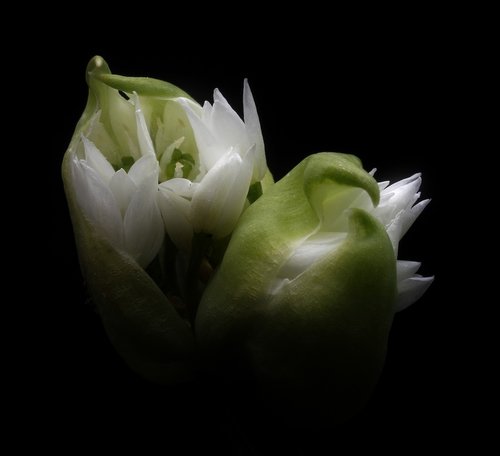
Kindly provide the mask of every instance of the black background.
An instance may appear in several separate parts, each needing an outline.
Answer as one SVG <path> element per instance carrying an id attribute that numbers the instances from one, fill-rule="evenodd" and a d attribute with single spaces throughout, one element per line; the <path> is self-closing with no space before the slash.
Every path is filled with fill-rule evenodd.
<path id="1" fill-rule="evenodd" d="M 52 412 L 46 418 L 49 440 L 63 434 L 75 446 L 104 439 L 116 445 L 139 440 L 145 444 L 162 444 L 167 454 L 171 445 L 181 445 L 186 452 L 212 449 L 221 454 L 310 454 L 324 447 L 329 454 L 342 447 L 376 450 L 461 446 L 468 443 L 472 420 L 467 386 L 469 359 L 461 326 L 465 313 L 455 300 L 457 282 L 453 268 L 455 245 L 449 234 L 449 222 L 457 212 L 454 170 L 453 118 L 459 108 L 454 77 L 455 43 L 450 31 L 441 31 L 442 22 L 426 21 L 368 28 L 361 22 L 339 30 L 343 20 L 330 18 L 307 31 L 298 26 L 288 36 L 268 29 L 272 24 L 256 21 L 250 29 L 231 24 L 208 27 L 194 35 L 191 27 L 166 28 L 162 38 L 153 40 L 142 28 L 128 37 L 113 34 L 84 45 L 71 45 L 72 52 L 53 53 L 60 60 L 61 76 L 53 93 L 54 109 L 46 136 L 51 149 L 52 257 L 56 266 L 52 274 L 54 302 L 48 314 L 45 338 L 50 342 L 45 373 L 48 387 L 41 393 Z M 213 385 L 203 383 L 166 388 L 147 383 L 131 372 L 114 352 L 84 291 L 60 176 L 60 162 L 86 101 L 85 66 L 94 54 L 102 55 L 116 74 L 163 78 L 183 88 L 199 101 L 212 98 L 212 90 L 217 86 L 240 114 L 243 78 L 248 76 L 260 116 L 269 167 L 278 179 L 305 156 L 318 151 L 338 151 L 359 155 L 367 169 L 378 167 L 378 180 L 398 180 L 419 171 L 423 173 L 422 197 L 433 200 L 401 243 L 399 258 L 422 261 L 422 274 L 437 276 L 434 284 L 418 303 L 395 317 L 385 370 L 373 399 L 356 419 L 338 428 L 289 430 L 275 422 L 273 427 L 257 414 L 248 415 L 238 408 L 238 395 L 228 399 Z M 252 35 L 259 35 L 262 44 L 252 40 Z"/>

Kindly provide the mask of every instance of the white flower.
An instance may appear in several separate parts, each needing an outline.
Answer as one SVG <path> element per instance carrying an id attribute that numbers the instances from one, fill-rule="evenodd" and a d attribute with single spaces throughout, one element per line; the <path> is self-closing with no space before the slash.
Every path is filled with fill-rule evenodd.
<path id="1" fill-rule="evenodd" d="M 179 152 L 179 160 L 175 165 L 174 178 L 160 183 L 160 205 L 168 233 L 174 242 L 184 250 L 188 251 L 193 231 L 212 234 L 216 238 L 225 237 L 232 232 L 244 208 L 250 185 L 261 181 L 267 171 L 263 140 L 255 104 L 248 83 L 244 81 L 244 123 L 218 90 L 214 90 L 214 103 L 205 102 L 203 107 L 186 98 L 177 99 L 184 109 L 192 126 L 198 149 L 199 162 L 196 163 L 198 172 L 188 180 L 183 172 L 183 167 L 191 163 L 183 163 Z"/>
<path id="2" fill-rule="evenodd" d="M 378 183 L 381 190 L 379 205 L 372 212 L 385 227 L 397 257 L 399 242 L 430 201 L 427 199 L 415 204 L 420 197 L 421 174 L 417 173 L 410 177 L 389 185 L 389 181 Z M 397 260 L 397 282 L 398 296 L 396 302 L 396 310 L 401 311 L 416 301 L 425 293 L 435 277 L 423 277 L 416 273 L 420 267 L 421 263 L 412 261 L 405 261 Z"/>
<path id="3" fill-rule="evenodd" d="M 348 230 L 348 209 L 359 208 L 369 212 L 379 220 L 385 228 L 390 239 L 397 259 L 399 242 L 430 201 L 427 199 L 415 204 L 420 197 L 419 189 L 421 184 L 421 177 L 419 173 L 390 185 L 388 181 L 379 183 L 380 199 L 378 206 L 374 208 L 369 195 L 362 189 L 347 186 L 345 191 L 336 193 L 334 198 L 326 201 L 321 209 L 323 219 L 317 230 L 305 239 L 299 242 L 292 254 L 281 268 L 277 278 L 271 289 L 271 293 L 276 294 L 292 280 L 321 258 L 337 249 L 346 238 Z M 418 262 L 398 260 L 396 265 L 397 269 L 397 295 L 395 307 L 395 311 L 401 311 L 417 301 L 425 293 L 435 277 L 424 277 L 416 273 L 422 264 Z M 375 174 L 375 169 L 370 174 Z"/>
<path id="4" fill-rule="evenodd" d="M 127 173 L 122 167 L 116 171 L 92 141 L 82 134 L 81 143 L 78 148 L 79 153 L 72 151 L 71 170 L 78 203 L 91 224 L 116 248 L 128 254 L 143 267 L 147 266 L 157 254 L 163 242 L 164 230 L 162 219 L 157 203 L 158 185 L 158 164 L 138 99 L 135 95 L 134 106 L 130 105 L 133 111 L 135 105 L 135 137 L 138 151 L 125 156 L 133 161 L 135 155 L 140 154 Z M 90 136 L 93 128 L 99 131 L 98 137 L 106 136 L 105 144 L 113 144 L 100 123 L 100 111 L 91 123 Z M 131 131 L 121 132 L 123 141 Z M 134 144 L 129 136 L 129 144 Z"/>

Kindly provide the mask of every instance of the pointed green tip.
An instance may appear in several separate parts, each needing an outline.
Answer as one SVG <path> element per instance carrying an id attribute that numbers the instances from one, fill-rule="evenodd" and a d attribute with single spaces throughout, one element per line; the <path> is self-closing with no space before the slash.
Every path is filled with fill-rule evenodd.
<path id="1" fill-rule="evenodd" d="M 352 155 L 338 153 L 325 152 L 312 155 L 305 159 L 304 184 L 304 188 L 309 199 L 318 201 L 315 203 L 320 204 L 327 195 L 332 195 L 332 188 L 329 186 L 333 183 L 342 186 L 353 187 L 357 187 L 366 191 L 375 207 L 378 205 L 380 196 L 378 185 L 375 179 L 362 168 L 362 163 L 356 156 Z"/>
<path id="2" fill-rule="evenodd" d="M 381 225 L 377 222 L 375 218 L 365 211 L 365 210 L 357 208 L 349 208 L 349 231 L 359 237 L 366 237 L 373 234 L 377 233 L 381 229 Z"/>
<path id="3" fill-rule="evenodd" d="M 110 74 L 111 72 L 109 67 L 103 57 L 96 55 L 89 62 L 86 69 L 86 80 L 88 85 L 90 85 L 90 79 L 94 77 L 99 74 Z"/>

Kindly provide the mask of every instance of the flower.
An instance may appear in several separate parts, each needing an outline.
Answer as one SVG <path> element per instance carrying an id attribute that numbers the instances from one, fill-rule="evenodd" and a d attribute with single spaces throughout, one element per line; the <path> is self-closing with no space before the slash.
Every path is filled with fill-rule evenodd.
<path id="1" fill-rule="evenodd" d="M 305 420 L 345 421 L 363 406 L 381 374 L 393 315 L 413 303 L 425 292 L 434 278 L 417 275 L 421 263 L 397 260 L 399 242 L 430 200 L 419 201 L 421 180 L 419 173 L 389 186 L 389 182 L 378 183 L 355 156 L 332 153 L 316 154 L 308 157 L 275 185 L 267 168 L 261 130 L 254 101 L 246 79 L 243 92 L 244 116 L 243 121 L 216 88 L 213 103 L 196 104 L 185 92 L 166 82 L 145 78 L 129 78 L 112 74 L 103 59 L 97 56 L 87 65 L 88 101 L 63 160 L 62 171 L 82 272 L 109 338 L 126 362 L 143 376 L 165 384 L 187 379 L 206 365 L 227 375 L 229 367 L 241 366 L 256 384 L 267 408 L 296 423 Z"/>
<path id="2" fill-rule="evenodd" d="M 243 360 L 262 389 L 267 405 L 276 412 L 294 420 L 309 419 L 313 415 L 318 419 L 343 421 L 359 410 L 368 399 L 382 370 L 390 327 L 395 311 L 417 300 L 433 279 L 414 276 L 419 263 L 396 261 L 397 247 L 400 239 L 429 201 L 415 205 L 421 178 L 417 175 L 387 187 L 387 183 L 378 184 L 370 174 L 364 171 L 357 157 L 342 154 L 324 153 L 309 156 L 246 210 L 233 234 L 223 260 L 203 296 L 196 319 L 197 340 L 214 362 L 228 363 L 236 358 Z"/>
<path id="3" fill-rule="evenodd" d="M 164 234 L 163 222 L 157 203 L 158 163 L 151 147 L 151 141 L 144 123 L 144 118 L 140 108 L 139 100 L 136 95 L 135 102 L 137 121 L 136 133 L 142 156 L 132 164 L 128 172 L 122 167 L 116 171 L 92 141 L 82 134 L 83 158 L 79 158 L 77 150 L 71 151 L 72 174 L 78 203 L 92 224 L 118 249 L 127 253 L 143 267 L 147 266 L 157 254 L 163 242 Z M 91 129 L 99 119 L 97 115 L 92 122 Z"/>
<path id="4" fill-rule="evenodd" d="M 321 226 L 296 247 L 282 267 L 275 285 L 276 289 L 287 284 L 313 264 L 338 249 L 348 233 L 348 208 L 359 208 L 372 214 L 384 226 L 393 246 L 395 257 L 397 257 L 399 242 L 430 201 L 430 199 L 424 200 L 415 205 L 420 196 L 421 175 L 417 173 L 410 177 L 390 185 L 388 181 L 379 183 L 380 201 L 375 208 L 366 190 L 358 188 L 348 188 L 328 201 L 318 210 L 322 211 Z M 397 269 L 397 295 L 395 305 L 395 311 L 401 311 L 417 301 L 425 292 L 435 277 L 423 277 L 416 273 L 421 266 L 419 262 L 398 260 L 396 265 Z"/>
<path id="5" fill-rule="evenodd" d="M 176 244 L 185 250 L 189 250 L 192 233 L 208 233 L 217 238 L 223 238 L 232 232 L 245 206 L 252 184 L 260 185 L 267 172 L 263 140 L 254 100 L 247 81 L 245 79 L 243 100 L 245 121 L 243 122 L 217 88 L 214 92 L 214 103 L 205 102 L 203 107 L 189 99 L 181 97 L 176 99 L 184 108 L 194 132 L 199 155 L 199 164 L 196 164 L 197 173 L 193 173 L 188 180 L 183 174 L 186 166 L 190 169 L 194 163 L 182 161 L 183 155 L 178 151 L 173 178 L 160 184 L 160 203 L 167 230 Z"/>
<path id="6" fill-rule="evenodd" d="M 384 226 L 393 246 L 396 258 L 398 254 L 398 243 L 431 200 L 427 199 L 415 204 L 420 197 L 419 189 L 421 184 L 421 174 L 417 173 L 407 178 L 390 185 L 388 181 L 379 183 L 380 193 L 380 202 L 378 206 L 372 209 L 372 213 Z M 425 292 L 433 281 L 434 277 L 423 277 L 416 273 L 420 267 L 421 263 L 412 261 L 405 261 L 397 260 L 397 289 L 398 293 L 395 305 L 395 310 L 400 311 L 406 308 L 418 300 Z"/>
<path id="7" fill-rule="evenodd" d="M 88 290 L 96 306 L 110 340 L 125 361 L 137 372 L 149 379 L 163 383 L 176 382 L 190 377 L 195 369 L 195 343 L 192 331 L 177 311 L 170 291 L 169 296 L 159 287 L 161 280 L 145 272 L 158 269 L 158 262 L 151 261 L 158 254 L 165 236 L 164 225 L 158 204 L 158 181 L 167 170 L 161 170 L 158 159 L 182 141 L 184 154 L 197 154 L 192 132 L 183 109 L 172 99 L 188 96 L 183 91 L 166 82 L 145 78 L 128 78 L 111 74 L 105 61 L 100 57 L 94 57 L 87 66 L 88 101 L 63 160 L 62 173 L 81 266 Z M 162 151 L 158 158 L 156 150 Z"/>
<path id="8" fill-rule="evenodd" d="M 216 89 L 213 108 L 207 102 L 203 108 L 180 89 L 166 82 L 147 78 L 133 78 L 113 75 L 102 57 L 94 57 L 87 66 L 88 100 L 63 161 L 63 177 L 82 269 L 91 295 L 98 308 L 111 341 L 130 366 L 148 378 L 164 382 L 187 376 L 194 368 L 194 334 L 190 328 L 203 286 L 199 279 L 199 270 L 205 265 L 209 272 L 223 254 L 226 242 L 241 214 L 262 192 L 262 187 L 272 180 L 266 166 L 263 142 L 254 101 L 247 82 L 244 86 L 245 124 Z M 203 133 L 195 119 L 200 112 L 208 122 Z M 202 247 L 193 241 L 194 233 L 201 233 Z M 204 139 L 216 137 L 209 145 Z"/>

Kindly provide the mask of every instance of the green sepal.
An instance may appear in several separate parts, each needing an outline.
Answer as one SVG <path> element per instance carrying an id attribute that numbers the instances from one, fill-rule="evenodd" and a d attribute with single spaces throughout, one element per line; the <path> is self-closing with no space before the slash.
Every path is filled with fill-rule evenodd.
<path id="1" fill-rule="evenodd" d="M 113 88 L 127 93 L 131 93 L 135 92 L 139 95 L 143 96 L 147 96 L 165 99 L 170 99 L 180 97 L 192 98 L 188 94 L 176 86 L 165 81 L 146 77 L 128 77 L 112 74 L 101 74 L 95 75 L 98 80 Z"/>
<path id="2" fill-rule="evenodd" d="M 178 87 L 171 83 L 153 78 L 145 77 L 131 77 L 112 74 L 107 64 L 101 56 L 95 56 L 89 63 L 87 67 L 87 81 L 90 86 L 92 77 L 101 82 L 114 89 L 122 91 L 129 94 L 136 92 L 138 95 L 166 99 L 181 97 L 192 99 L 188 94 Z"/>

